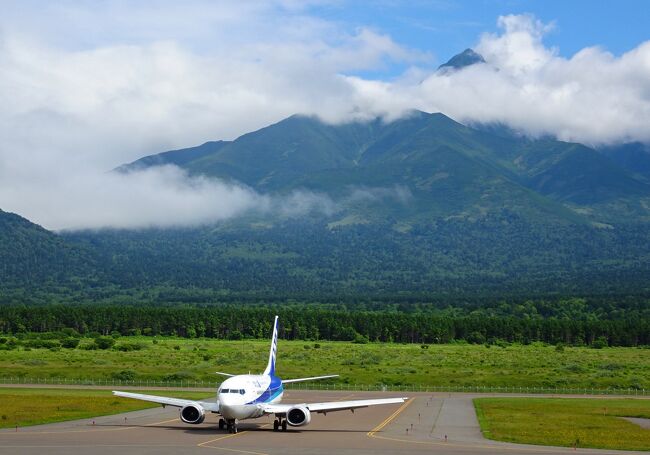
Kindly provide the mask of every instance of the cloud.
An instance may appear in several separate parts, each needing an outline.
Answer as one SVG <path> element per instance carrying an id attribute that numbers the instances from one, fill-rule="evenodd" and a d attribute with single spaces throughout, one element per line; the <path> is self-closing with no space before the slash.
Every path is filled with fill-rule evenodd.
<path id="1" fill-rule="evenodd" d="M 261 194 L 245 186 L 202 177 L 191 176 L 176 166 L 167 165 L 126 173 L 115 172 L 96 174 L 88 172 L 66 178 L 63 182 L 48 180 L 47 185 L 55 188 L 55 192 L 43 192 L 41 185 L 36 185 L 28 181 L 21 185 L 15 185 L 12 191 L 2 189 L 0 196 L 9 200 L 18 200 L 24 216 L 37 220 L 45 220 L 48 228 L 55 230 L 67 230 L 113 228 L 135 229 L 153 227 L 181 227 L 210 224 L 243 215 L 272 215 L 292 218 L 313 212 L 329 215 L 339 210 L 339 206 L 328 196 L 312 192 L 296 191 L 286 195 L 269 195 Z M 4 207 L 10 211 L 15 209 L 14 204 Z"/>
<path id="2" fill-rule="evenodd" d="M 176 170 L 164 169 L 126 176 L 107 175 L 105 171 L 148 154 L 218 139 L 232 139 L 298 112 L 336 123 L 379 116 L 392 120 L 415 108 L 430 112 L 442 112 L 462 122 L 501 122 L 532 136 L 552 134 L 562 139 L 597 144 L 637 140 L 650 143 L 650 40 L 618 57 L 596 47 L 585 49 L 566 59 L 542 42 L 551 26 L 528 15 L 500 17 L 500 33 L 482 35 L 475 47 L 489 62 L 444 75 L 431 71 L 428 50 L 408 49 L 383 31 L 367 27 L 353 28 L 310 15 L 310 7 L 295 1 L 260 2 L 175 2 L 162 0 L 155 7 L 143 2 L 16 2 L 3 5 L 0 32 L 0 208 L 18 212 L 49 228 L 166 225 L 188 225 L 230 218 L 254 210 L 291 210 L 300 206 L 330 214 L 338 205 L 321 195 L 297 192 L 285 206 L 273 195 L 261 195 L 243 186 L 190 178 Z M 357 75 L 397 63 L 410 67 L 395 80 L 373 80 Z"/>
<path id="3" fill-rule="evenodd" d="M 562 140 L 582 142 L 593 146 L 633 141 L 650 142 L 650 131 L 647 127 L 650 116 L 650 40 L 617 58 L 599 47 L 586 48 L 569 58 L 560 57 L 557 50 L 544 47 L 543 36 L 553 27 L 537 20 L 531 15 L 511 15 L 498 18 L 501 34 L 483 34 L 475 48 L 489 63 L 471 66 L 453 73 L 418 74 L 422 79 L 416 84 L 411 78 L 393 82 L 366 80 L 351 76 L 346 80 L 354 89 L 354 99 L 360 110 L 370 114 L 397 116 L 412 107 L 431 112 L 440 111 L 463 123 L 502 123 L 531 136 L 552 135 Z"/>

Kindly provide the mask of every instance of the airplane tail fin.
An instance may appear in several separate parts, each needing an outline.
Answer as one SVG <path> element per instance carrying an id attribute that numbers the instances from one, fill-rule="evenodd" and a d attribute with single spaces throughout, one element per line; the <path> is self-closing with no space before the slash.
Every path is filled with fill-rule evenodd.
<path id="1" fill-rule="evenodd" d="M 265 375 L 271 375 L 271 376 L 275 375 L 275 366 L 277 349 L 278 331 L 278 317 L 276 314 L 275 318 L 271 345 L 267 367 L 263 373 Z"/>

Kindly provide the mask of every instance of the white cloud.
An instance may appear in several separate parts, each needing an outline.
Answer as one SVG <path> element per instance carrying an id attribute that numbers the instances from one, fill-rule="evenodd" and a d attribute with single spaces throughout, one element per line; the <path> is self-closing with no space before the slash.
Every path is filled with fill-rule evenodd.
<path id="1" fill-rule="evenodd" d="M 413 107 L 432 112 L 440 111 L 461 122 L 474 123 L 503 123 L 532 136 L 552 135 L 564 140 L 581 142 L 593 145 L 633 141 L 650 142 L 650 129 L 646 127 L 650 119 L 650 40 L 618 58 L 598 47 L 585 48 L 570 58 L 560 57 L 556 49 L 544 47 L 543 36 L 551 28 L 528 15 L 500 17 L 498 22 L 503 31 L 499 34 L 484 34 L 475 49 L 485 57 L 488 64 L 475 65 L 453 73 L 433 73 L 423 77 L 421 83 L 415 84 L 411 80 L 392 82 L 370 81 L 355 77 L 347 78 L 348 83 L 354 88 L 354 101 L 366 112 L 378 114 L 396 114 Z"/>
<path id="2" fill-rule="evenodd" d="M 532 135 L 553 134 L 561 138 L 594 144 L 634 140 L 650 142 L 650 41 L 617 58 L 600 48 L 588 48 L 567 59 L 545 46 L 542 39 L 550 27 L 529 16 L 500 17 L 501 33 L 483 35 L 475 48 L 490 62 L 444 76 L 416 66 L 430 58 L 426 52 L 406 48 L 381 31 L 365 28 L 350 31 L 338 24 L 311 16 L 301 2 L 193 2 L 159 1 L 154 9 L 149 3 L 102 2 L 4 3 L 0 27 L 0 208 L 22 214 L 50 228 L 192 224 L 222 219 L 275 204 L 273 195 L 259 195 L 244 187 L 193 179 L 168 169 L 124 176 L 107 175 L 104 171 L 144 155 L 218 139 L 231 139 L 296 113 L 315 114 L 332 123 L 381 115 L 391 120 L 414 108 L 431 112 L 440 111 L 463 122 L 501 122 Z M 380 68 L 395 61 L 413 65 L 397 80 L 374 80 L 348 74 Z M 299 193 L 287 207 L 316 207 L 327 214 L 336 205 L 318 195 Z"/>
<path id="3" fill-rule="evenodd" d="M 313 212 L 331 214 L 339 210 L 339 206 L 326 195 L 303 191 L 296 191 L 284 196 L 261 194 L 243 185 L 228 183 L 215 179 L 189 176 L 178 167 L 167 165 L 126 173 L 115 172 L 96 174 L 87 172 L 69 176 L 63 180 L 54 180 L 51 176 L 39 183 L 27 181 L 10 189 L 4 188 L 0 189 L 0 197 L 10 202 L 4 209 L 12 211 L 22 207 L 22 215 L 35 220 L 41 219 L 46 220 L 48 229 L 65 230 L 111 228 L 181 227 L 214 223 L 245 214 L 272 214 L 284 217 L 296 217 Z M 51 192 L 43 191 L 44 186 L 56 189 Z M 15 205 L 9 201 L 19 201 Z"/>

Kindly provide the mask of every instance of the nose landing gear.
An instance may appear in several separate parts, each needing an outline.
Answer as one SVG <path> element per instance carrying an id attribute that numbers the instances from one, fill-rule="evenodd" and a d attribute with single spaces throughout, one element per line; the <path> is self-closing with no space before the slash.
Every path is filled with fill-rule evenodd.
<path id="1" fill-rule="evenodd" d="M 238 423 L 236 419 L 234 420 L 223 421 L 223 419 L 220 419 L 219 424 L 219 428 L 223 430 L 223 425 L 225 425 L 228 432 L 232 434 L 234 434 L 238 433 L 238 427 L 237 425 Z"/>

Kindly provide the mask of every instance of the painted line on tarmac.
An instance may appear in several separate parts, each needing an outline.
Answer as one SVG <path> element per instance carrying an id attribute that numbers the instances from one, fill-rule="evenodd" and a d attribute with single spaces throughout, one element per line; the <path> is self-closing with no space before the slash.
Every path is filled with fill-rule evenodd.
<path id="1" fill-rule="evenodd" d="M 445 446 L 451 448 L 463 448 L 481 450 L 489 450 L 491 454 L 506 451 L 527 452 L 540 453 L 577 453 L 574 449 L 570 447 L 551 446 L 527 447 L 514 447 L 503 445 L 497 443 L 493 445 L 485 444 L 466 444 L 466 443 L 426 441 L 420 440 L 409 440 L 372 434 L 374 435 L 370 436 L 377 439 L 406 443 L 436 446 Z M 629 453 L 626 451 L 617 451 L 613 449 L 600 449 L 583 448 L 579 449 L 580 453 L 604 454 Z"/>
<path id="2" fill-rule="evenodd" d="M 197 444 L 197 447 L 207 448 L 226 451 L 240 453 L 256 455 L 269 455 L 262 452 L 247 451 L 239 449 L 235 449 L 209 445 L 207 445 L 214 442 L 221 441 L 227 439 L 236 437 L 250 432 L 250 430 L 246 430 L 234 434 L 230 434 L 226 435 L 210 440 Z M 270 424 L 265 424 L 259 428 L 265 428 L 270 426 Z"/>
<path id="3" fill-rule="evenodd" d="M 433 438 L 433 432 L 434 432 L 437 425 L 437 422 L 439 418 L 446 399 L 442 398 L 442 401 L 439 408 L 438 407 L 438 412 L 433 422 L 433 423 L 430 433 L 429 431 L 429 436 Z"/>
<path id="4" fill-rule="evenodd" d="M 0 432 L 0 436 L 7 435 L 22 435 L 20 436 L 35 434 L 62 434 L 79 433 L 100 432 L 123 431 L 138 428 L 159 425 L 176 421 L 179 421 L 179 418 L 172 419 L 139 426 L 127 426 L 116 428 L 105 428 L 83 429 L 73 430 L 51 431 L 18 431 L 14 432 L 6 431 Z M 92 425 L 88 424 L 87 426 L 92 427 L 101 425 Z M 29 427 L 18 427 L 20 429 L 31 428 Z"/>
<path id="5" fill-rule="evenodd" d="M 412 398 L 407 401 L 391 415 L 369 432 L 367 433 L 367 437 L 404 443 L 437 446 L 444 446 L 458 448 L 463 448 L 478 449 L 496 451 L 518 451 L 544 453 L 575 453 L 574 449 L 569 447 L 551 446 L 527 447 L 529 446 L 520 447 L 503 445 L 498 443 L 492 444 L 470 444 L 450 442 L 443 442 L 415 440 L 411 440 L 375 434 L 380 431 L 392 421 L 410 405 L 416 398 Z M 608 449 L 594 449 L 584 448 L 580 450 L 583 453 L 597 453 L 604 454 L 617 452 L 607 452 Z"/>
<path id="6" fill-rule="evenodd" d="M 374 437 L 375 433 L 382 429 L 393 420 L 411 404 L 416 398 L 412 398 L 407 400 L 403 405 L 387 418 L 369 432 L 367 434 L 368 437 Z"/>

